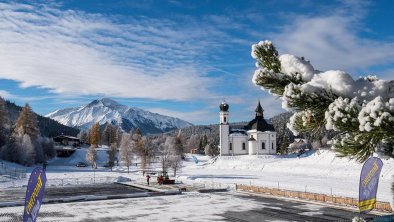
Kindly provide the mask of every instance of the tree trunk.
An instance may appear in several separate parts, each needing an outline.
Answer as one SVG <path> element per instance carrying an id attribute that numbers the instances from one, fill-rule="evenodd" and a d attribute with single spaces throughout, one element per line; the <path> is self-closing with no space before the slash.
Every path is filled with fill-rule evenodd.
<path id="1" fill-rule="evenodd" d="M 392 176 L 392 182 L 393 180 L 392 185 L 392 197 L 390 202 L 392 210 L 394 210 L 394 176 Z"/>

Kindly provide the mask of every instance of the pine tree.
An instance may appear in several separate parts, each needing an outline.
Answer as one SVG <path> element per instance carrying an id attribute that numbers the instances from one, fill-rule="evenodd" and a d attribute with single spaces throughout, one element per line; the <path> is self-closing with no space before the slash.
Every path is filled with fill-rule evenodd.
<path id="1" fill-rule="evenodd" d="M 36 139 L 39 135 L 40 134 L 38 126 L 38 122 L 36 114 L 32 111 L 31 107 L 27 104 L 22 108 L 22 109 L 16 122 L 14 129 L 14 134 L 17 136 L 22 137 L 26 134 L 30 136 L 32 139 Z"/>
<path id="2" fill-rule="evenodd" d="M 289 136 L 287 134 L 285 135 L 284 135 L 283 139 L 280 144 L 281 144 L 279 149 L 278 152 L 278 153 L 283 154 L 287 154 L 288 152 L 288 148 L 290 144 L 289 140 Z"/>
<path id="3" fill-rule="evenodd" d="M 108 155 L 108 164 L 111 169 L 111 172 L 115 164 L 115 160 L 116 156 L 117 148 L 115 143 L 112 143 L 110 147 L 110 149 Z"/>
<path id="4" fill-rule="evenodd" d="M 29 135 L 28 134 L 24 134 L 22 141 L 22 146 L 24 150 L 23 157 L 23 164 L 30 166 L 36 162 L 36 150 Z"/>
<path id="5" fill-rule="evenodd" d="M 110 144 L 114 143 L 117 148 L 120 143 L 118 143 L 119 139 L 118 138 L 119 134 L 118 132 L 119 128 L 116 126 L 112 125 L 111 128 L 111 134 L 109 136 L 109 141 L 112 143 Z"/>
<path id="6" fill-rule="evenodd" d="M 91 145 L 88 150 L 87 154 L 86 155 L 86 161 L 92 165 L 92 168 L 97 168 L 97 151 L 95 146 L 93 145 Z"/>
<path id="7" fill-rule="evenodd" d="M 206 134 L 205 134 L 200 138 L 199 147 L 199 153 L 205 153 L 205 148 L 208 143 L 208 139 Z"/>
<path id="8" fill-rule="evenodd" d="M 30 165 L 35 163 L 44 161 L 44 156 L 41 145 L 38 140 L 39 140 L 40 132 L 38 126 L 38 122 L 36 114 L 32 110 L 30 106 L 27 103 L 22 109 L 16 122 L 13 131 L 13 135 L 15 138 L 16 142 L 20 141 L 21 155 L 19 162 L 23 164 Z"/>
<path id="9" fill-rule="evenodd" d="M 205 155 L 210 156 L 217 156 L 219 153 L 218 147 L 214 144 L 212 143 L 210 143 L 206 145 L 204 150 L 205 154 Z"/>
<path id="10" fill-rule="evenodd" d="M 9 139 L 8 137 L 7 143 L 2 150 L 1 153 L 2 158 L 8 161 L 22 164 L 23 163 L 22 153 L 23 155 L 22 150 L 20 142 L 18 141 L 14 135 L 10 134 L 9 135 Z"/>
<path id="11" fill-rule="evenodd" d="M 91 128 L 89 132 L 89 136 L 90 144 L 97 148 L 100 142 L 100 127 L 99 122 L 96 122 Z"/>
<path id="12" fill-rule="evenodd" d="M 103 144 L 110 146 L 113 142 L 111 139 L 112 139 L 113 129 L 111 124 L 107 123 L 106 122 L 105 129 L 104 127 L 102 138 Z"/>
<path id="13" fill-rule="evenodd" d="M 6 104 L 5 100 L 1 97 L 0 98 L 0 150 L 1 152 L 1 148 L 7 143 L 8 135 L 8 129 L 9 125 L 8 113 L 6 108 Z"/>

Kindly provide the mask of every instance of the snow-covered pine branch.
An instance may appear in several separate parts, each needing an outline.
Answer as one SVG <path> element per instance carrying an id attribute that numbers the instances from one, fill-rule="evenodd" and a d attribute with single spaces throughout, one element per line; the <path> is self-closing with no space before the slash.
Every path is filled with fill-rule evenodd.
<path id="1" fill-rule="evenodd" d="M 314 69 L 310 62 L 301 57 L 285 54 L 280 56 L 271 41 L 262 41 L 253 45 L 251 55 L 256 61 L 257 68 L 253 76 L 252 82 L 282 99 L 282 107 L 295 112 L 287 127 L 296 135 L 301 132 L 309 132 L 316 133 L 320 132 L 325 128 L 341 132 L 334 141 L 334 145 L 339 155 L 354 157 L 361 162 L 377 151 L 382 144 L 386 144 L 385 150 L 392 154 L 393 147 L 387 148 L 387 144 L 394 144 L 394 137 L 392 133 L 394 129 L 394 81 L 381 80 L 374 76 L 364 77 L 354 80 L 351 75 L 343 71 L 335 70 L 330 70 L 323 72 Z"/>

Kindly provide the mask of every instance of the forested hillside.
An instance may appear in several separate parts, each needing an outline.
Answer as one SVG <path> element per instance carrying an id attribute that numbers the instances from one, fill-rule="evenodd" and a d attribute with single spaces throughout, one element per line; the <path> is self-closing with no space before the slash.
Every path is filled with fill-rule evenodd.
<path id="1" fill-rule="evenodd" d="M 52 137 L 63 134 L 67 135 L 76 136 L 79 132 L 79 130 L 74 128 L 63 125 L 51 119 L 37 114 L 38 124 L 41 135 L 45 137 Z M 22 108 L 22 107 L 16 105 L 16 104 L 9 101 L 6 101 L 6 106 L 8 113 L 9 118 L 12 124 L 13 125 L 16 121 Z"/>

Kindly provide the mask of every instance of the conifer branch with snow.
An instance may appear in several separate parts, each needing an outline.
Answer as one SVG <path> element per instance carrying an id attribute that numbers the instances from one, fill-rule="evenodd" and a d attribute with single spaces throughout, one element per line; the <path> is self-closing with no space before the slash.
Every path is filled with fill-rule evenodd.
<path id="1" fill-rule="evenodd" d="M 381 147 L 385 147 L 385 153 L 391 155 L 393 151 L 394 137 L 392 133 L 394 129 L 394 81 L 379 80 L 376 76 L 370 76 L 354 80 L 347 72 L 332 70 L 322 72 L 314 69 L 310 62 L 296 56 L 285 54 L 280 56 L 271 41 L 262 41 L 252 46 L 252 56 L 256 61 L 257 69 L 254 74 L 252 81 L 257 85 L 268 90 L 271 94 L 282 98 L 282 107 L 295 112 L 287 127 L 296 135 L 301 132 L 320 133 L 324 128 L 341 132 L 335 139 L 333 145 L 338 155 L 354 158 L 361 162 L 365 160 L 375 152 L 382 151 Z"/>

